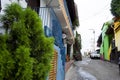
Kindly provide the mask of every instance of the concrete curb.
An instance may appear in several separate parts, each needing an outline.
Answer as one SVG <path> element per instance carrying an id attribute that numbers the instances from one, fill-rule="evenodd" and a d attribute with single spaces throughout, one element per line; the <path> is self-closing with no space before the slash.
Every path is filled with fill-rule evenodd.
<path id="1" fill-rule="evenodd" d="M 71 66 L 73 64 L 74 60 L 69 60 L 71 61 L 66 62 L 65 67 L 65 74 Z"/>

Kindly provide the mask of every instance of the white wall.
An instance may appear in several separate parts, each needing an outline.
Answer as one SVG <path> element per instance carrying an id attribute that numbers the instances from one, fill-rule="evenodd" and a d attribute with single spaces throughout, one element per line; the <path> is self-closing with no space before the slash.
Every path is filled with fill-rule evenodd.
<path id="1" fill-rule="evenodd" d="M 44 0 L 41 0 L 40 8 L 41 6 L 40 11 L 40 13 L 39 13 L 42 20 L 43 25 L 43 29 L 45 25 L 46 26 L 50 27 L 51 26 L 50 21 L 50 9 L 48 8 L 46 8 L 46 4 Z"/>
<path id="2" fill-rule="evenodd" d="M 18 3 L 18 1 L 16 0 L 1 0 L 1 5 L 2 7 L 1 14 L 3 14 L 3 10 L 5 9 L 6 5 L 10 4 L 14 2 Z M 20 0 L 19 3 L 23 8 L 26 8 L 27 6 L 27 4 L 25 0 Z"/>
<path id="3" fill-rule="evenodd" d="M 4 14 L 3 10 L 5 9 L 8 4 L 10 4 L 14 2 L 18 3 L 18 1 L 16 0 L 1 0 L 1 4 L 2 10 L 1 9 L 0 15 Z M 20 0 L 19 3 L 23 8 L 26 8 L 27 6 L 27 4 L 25 0 Z M 4 34 L 5 31 L 2 27 L 2 23 L 0 23 L 0 34 Z"/>

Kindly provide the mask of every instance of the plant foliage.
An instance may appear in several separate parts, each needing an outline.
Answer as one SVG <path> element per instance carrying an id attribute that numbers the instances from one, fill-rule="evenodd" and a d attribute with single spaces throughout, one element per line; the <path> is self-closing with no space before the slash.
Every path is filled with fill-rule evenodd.
<path id="1" fill-rule="evenodd" d="M 77 30 L 76 33 L 75 42 L 73 47 L 74 51 L 74 58 L 76 58 L 76 60 L 83 60 L 82 59 L 82 57 L 80 49 L 81 51 L 81 36 L 82 35 L 78 34 Z M 78 58 L 79 58 L 80 59 L 78 59 Z"/>
<path id="2" fill-rule="evenodd" d="M 73 30 L 75 30 L 77 26 L 78 28 L 79 26 L 79 20 L 77 19 L 76 18 L 72 24 L 73 26 Z"/>
<path id="3" fill-rule="evenodd" d="M 7 37 L 6 35 L 0 35 L 0 80 L 5 80 L 3 79 L 7 80 L 5 79 L 11 79 L 10 73 L 11 75 L 12 73 L 13 68 L 14 70 L 14 61 L 11 54 L 8 52 L 6 43 Z"/>
<path id="4" fill-rule="evenodd" d="M 79 32 L 76 31 L 76 35 L 75 40 L 76 49 L 79 50 L 81 49 L 81 35 L 77 33 Z"/>
<path id="5" fill-rule="evenodd" d="M 0 44 L 0 47 L 4 47 L 2 48 L 0 48 L 0 70 L 1 70 L 0 75 L 0 80 L 39 80 L 45 80 L 48 75 L 50 68 L 51 56 L 52 58 L 53 53 L 53 49 L 54 39 L 45 37 L 42 26 L 42 23 L 37 13 L 29 8 L 24 9 L 23 10 L 21 6 L 15 3 L 11 3 L 13 4 L 7 6 L 5 10 L 5 14 L 2 16 L 1 21 L 3 24 L 4 29 L 5 27 L 7 37 L 1 36 L 0 39 L 3 43 Z M 5 59 L 7 60 L 4 60 Z"/>
<path id="6" fill-rule="evenodd" d="M 116 17 L 120 17 L 120 0 L 112 0 L 111 3 L 111 13 Z"/>

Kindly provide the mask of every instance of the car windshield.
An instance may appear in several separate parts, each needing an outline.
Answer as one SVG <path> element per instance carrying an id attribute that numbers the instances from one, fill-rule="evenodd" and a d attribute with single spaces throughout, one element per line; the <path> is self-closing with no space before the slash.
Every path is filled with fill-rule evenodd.
<path id="1" fill-rule="evenodd" d="M 100 50 L 99 49 L 95 51 L 97 52 L 95 53 L 100 54 Z"/>

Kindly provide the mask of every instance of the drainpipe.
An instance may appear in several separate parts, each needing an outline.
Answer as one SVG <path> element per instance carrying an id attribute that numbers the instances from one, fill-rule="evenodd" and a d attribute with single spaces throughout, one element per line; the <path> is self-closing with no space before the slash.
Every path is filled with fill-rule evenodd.
<path id="1" fill-rule="evenodd" d="M 94 39 L 93 46 L 95 52 L 95 30 L 93 29 L 88 29 L 93 31 Z"/>

